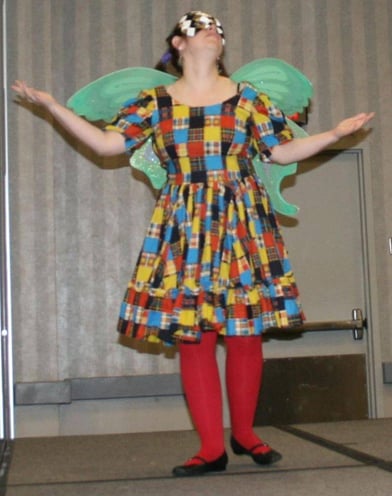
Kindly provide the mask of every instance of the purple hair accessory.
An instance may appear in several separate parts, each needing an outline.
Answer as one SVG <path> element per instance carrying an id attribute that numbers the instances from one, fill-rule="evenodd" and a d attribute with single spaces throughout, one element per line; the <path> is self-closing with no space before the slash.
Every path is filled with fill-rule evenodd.
<path id="1" fill-rule="evenodd" d="M 168 52 L 165 52 L 161 58 L 161 62 L 165 64 L 167 64 L 172 58 L 172 53 L 171 55 L 170 51 L 166 51 Z"/>

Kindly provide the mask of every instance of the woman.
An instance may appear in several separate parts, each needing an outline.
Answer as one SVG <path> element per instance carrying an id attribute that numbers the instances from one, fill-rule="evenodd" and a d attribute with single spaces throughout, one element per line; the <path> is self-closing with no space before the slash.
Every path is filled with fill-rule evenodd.
<path id="1" fill-rule="evenodd" d="M 172 64 L 180 71 L 181 77 L 169 86 L 148 89 L 124 105 L 115 124 L 101 131 L 61 105 L 50 95 L 18 81 L 12 86 L 19 96 L 46 108 L 64 128 L 101 155 L 115 155 L 127 150 L 131 152 L 152 135 L 156 151 L 168 174 L 168 180 L 161 192 L 132 278 L 123 302 L 119 323 L 119 332 L 140 339 L 179 342 L 180 366 L 184 392 L 202 445 L 196 455 L 172 471 L 175 476 L 189 476 L 225 470 L 228 461 L 224 444 L 221 387 L 215 353 L 217 334 L 223 334 L 227 350 L 226 375 L 232 431 L 231 444 L 234 453 L 248 455 L 258 464 L 270 464 L 279 460 L 281 455 L 259 439 L 252 428 L 262 376 L 262 331 L 269 326 L 299 325 L 303 319 L 295 282 L 275 217 L 265 190 L 253 171 L 251 164 L 252 151 L 256 148 L 263 160 L 284 165 L 306 159 L 361 128 L 372 118 L 373 114 L 362 113 L 343 121 L 330 131 L 294 140 L 281 112 L 273 106 L 266 95 L 260 94 L 248 83 L 237 84 L 225 75 L 221 61 L 225 39 L 221 24 L 214 17 L 195 10 L 182 17 L 168 38 Z"/>

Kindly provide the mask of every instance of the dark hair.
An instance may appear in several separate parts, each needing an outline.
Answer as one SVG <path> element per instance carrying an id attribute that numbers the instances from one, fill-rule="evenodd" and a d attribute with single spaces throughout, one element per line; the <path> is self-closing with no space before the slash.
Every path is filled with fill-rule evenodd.
<path id="1" fill-rule="evenodd" d="M 180 63 L 180 59 L 178 51 L 172 46 L 171 42 L 172 36 L 169 41 L 167 38 L 168 47 L 167 51 L 164 53 L 154 68 L 156 69 L 173 75 L 179 77 L 182 75 L 182 68 Z"/>
<path id="2" fill-rule="evenodd" d="M 155 69 L 180 77 L 183 72 L 179 54 L 178 50 L 172 45 L 172 41 L 175 36 L 185 37 L 177 23 L 169 35 L 166 39 L 167 49 L 158 62 L 155 66 Z M 228 76 L 229 75 L 227 71 L 221 58 L 217 59 L 217 65 L 219 73 L 224 76 Z"/>

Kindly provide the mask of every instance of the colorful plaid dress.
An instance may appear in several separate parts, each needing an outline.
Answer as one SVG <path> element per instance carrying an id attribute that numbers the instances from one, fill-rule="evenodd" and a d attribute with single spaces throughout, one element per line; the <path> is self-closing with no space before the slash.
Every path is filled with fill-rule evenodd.
<path id="1" fill-rule="evenodd" d="M 259 335 L 270 326 L 284 326 L 300 324 L 303 318 L 293 273 L 270 200 L 252 165 L 251 157 L 258 152 L 264 161 L 268 161 L 273 146 L 293 139 L 282 113 L 272 105 L 267 96 L 259 93 L 249 83 L 243 83 L 235 96 L 221 103 L 199 107 L 191 107 L 174 101 L 163 86 L 144 91 L 138 97 L 127 102 L 111 128 L 124 134 L 127 149 L 130 153 L 152 136 L 154 149 L 167 173 L 168 180 L 161 191 L 132 277 L 122 303 L 118 327 L 120 333 L 139 339 L 171 343 L 176 340 L 199 341 L 202 332 L 213 331 L 229 336 Z"/>

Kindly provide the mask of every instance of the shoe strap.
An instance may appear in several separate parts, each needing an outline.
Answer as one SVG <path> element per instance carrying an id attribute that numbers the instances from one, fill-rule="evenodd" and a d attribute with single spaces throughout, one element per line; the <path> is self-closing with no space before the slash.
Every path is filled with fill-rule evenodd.
<path id="1" fill-rule="evenodd" d="M 198 460 L 202 462 L 202 464 L 207 464 L 208 462 L 204 458 L 197 455 L 196 455 L 192 457 L 185 463 L 184 467 L 185 466 L 200 465 L 197 463 L 191 463 L 193 459 L 194 460 Z"/>
<path id="2" fill-rule="evenodd" d="M 252 447 L 249 451 L 249 452 L 253 453 L 257 448 L 266 447 L 264 448 L 269 448 L 271 450 L 273 449 L 266 443 L 260 442 L 262 443 L 259 443 Z M 268 451 L 267 452 L 268 454 Z"/>

